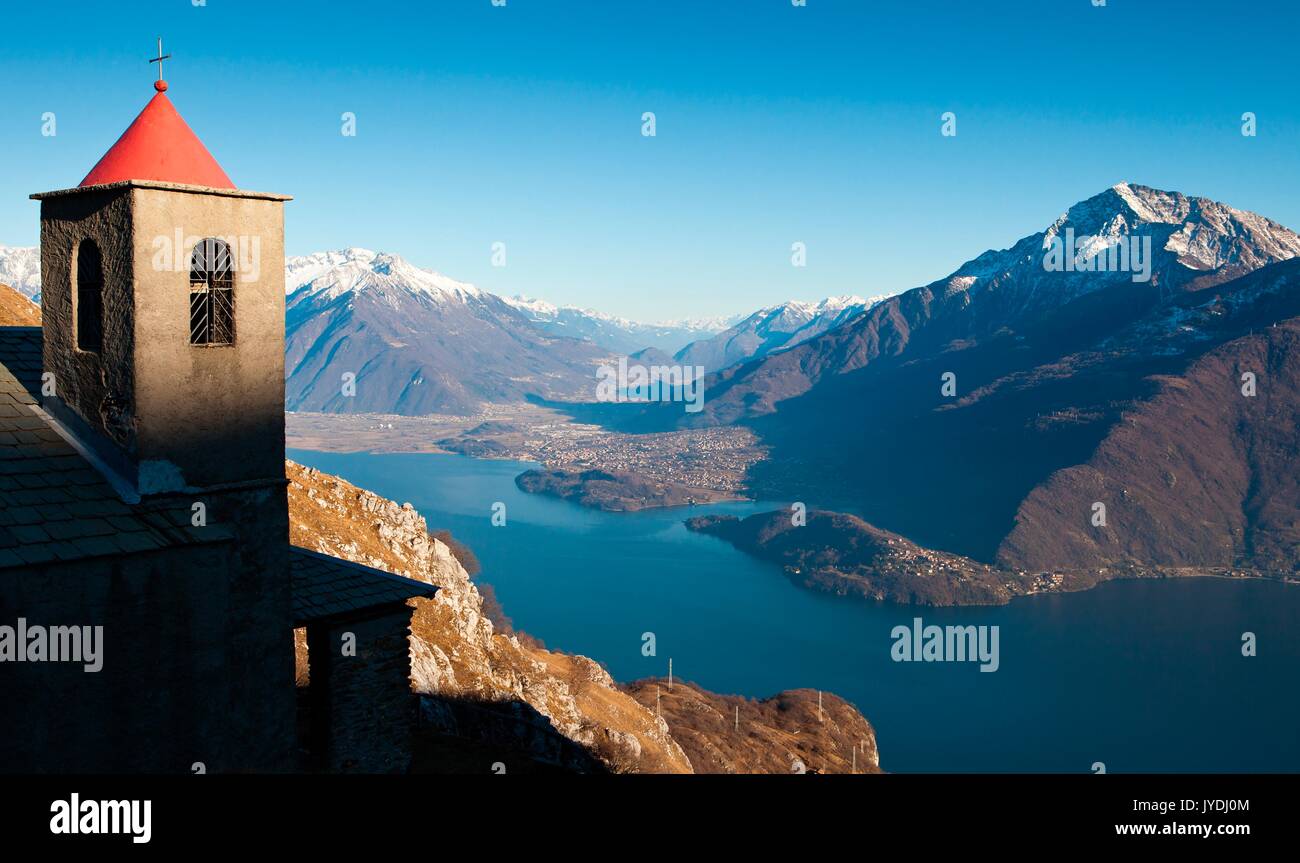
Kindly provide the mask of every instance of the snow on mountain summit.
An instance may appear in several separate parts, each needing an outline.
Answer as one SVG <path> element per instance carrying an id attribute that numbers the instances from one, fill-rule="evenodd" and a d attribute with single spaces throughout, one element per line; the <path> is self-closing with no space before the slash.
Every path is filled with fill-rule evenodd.
<path id="1" fill-rule="evenodd" d="M 1300 256 L 1300 236 L 1271 219 L 1206 198 L 1165 191 L 1122 181 L 1099 194 L 1075 204 L 1043 233 L 1043 248 L 1068 227 L 1077 235 L 1090 235 L 1105 238 L 1146 234 L 1158 240 L 1157 249 L 1172 253 L 1180 264 L 1195 270 L 1210 270 L 1232 265 L 1253 269 L 1265 263 Z"/>
<path id="2" fill-rule="evenodd" d="M 643 323 L 589 309 L 565 306 L 523 296 L 505 298 L 433 271 L 417 267 L 399 255 L 356 247 L 287 258 L 286 263 L 286 287 L 291 309 L 304 307 L 302 297 L 331 301 L 346 296 L 381 296 L 389 307 L 397 308 L 405 298 L 416 297 L 438 304 L 446 302 L 493 307 L 493 314 L 512 314 L 547 336 L 576 339 L 616 352 L 629 354 L 651 346 L 670 353 L 691 342 L 723 330 L 735 319 L 647 323 Z"/>
<path id="3" fill-rule="evenodd" d="M 674 356 L 678 361 L 703 367 L 710 372 L 719 371 L 738 363 L 788 349 L 857 318 L 885 298 L 881 297 L 837 296 L 813 302 L 790 301 L 764 308 L 740 320 L 721 332 L 688 345 Z"/>
<path id="4" fill-rule="evenodd" d="M 13 247 L 0 245 L 0 283 L 6 284 L 33 300 L 39 302 L 41 287 L 41 271 L 38 247 Z"/>
<path id="5" fill-rule="evenodd" d="M 459 299 L 480 298 L 484 292 L 470 284 L 455 280 L 434 271 L 418 268 L 396 254 L 353 247 L 347 249 L 286 258 L 286 291 L 289 295 L 305 289 L 311 295 L 322 293 L 332 298 L 345 293 L 367 291 L 385 293 L 400 291 L 425 295 L 437 299 Z"/>
<path id="6" fill-rule="evenodd" d="M 949 276 L 927 286 L 940 296 L 966 295 L 969 300 L 991 289 L 998 297 L 999 314 L 1010 317 L 1032 309 L 1059 306 L 1080 295 L 1135 279 L 1163 288 L 1201 284 L 1211 272 L 1220 281 L 1240 275 L 1267 264 L 1300 256 L 1300 235 L 1273 220 L 1208 199 L 1121 182 L 1072 206 L 1042 231 L 1024 238 L 1008 249 L 988 251 L 967 262 Z M 1105 257 L 1109 249 L 1122 243 L 1141 254 L 1141 268 L 1150 272 L 1135 272 L 1140 261 L 1134 257 L 1127 268 L 1075 266 L 1060 272 L 1049 272 L 1047 253 L 1072 238 L 1075 264 Z"/>

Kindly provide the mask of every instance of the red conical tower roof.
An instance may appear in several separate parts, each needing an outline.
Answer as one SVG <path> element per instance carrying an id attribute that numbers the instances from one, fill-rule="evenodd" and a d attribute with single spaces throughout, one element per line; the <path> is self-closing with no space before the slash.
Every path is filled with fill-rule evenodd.
<path id="1" fill-rule="evenodd" d="M 226 189 L 235 189 L 232 182 L 195 134 L 181 117 L 165 94 L 167 84 L 160 80 L 155 84 L 156 94 L 108 152 L 104 155 L 80 184 L 84 187 L 130 180 L 166 182 Z"/>

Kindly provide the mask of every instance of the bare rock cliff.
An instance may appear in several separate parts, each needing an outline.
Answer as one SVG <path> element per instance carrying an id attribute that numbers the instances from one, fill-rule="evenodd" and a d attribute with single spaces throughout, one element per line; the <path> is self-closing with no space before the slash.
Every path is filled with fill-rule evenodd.
<path id="1" fill-rule="evenodd" d="M 520 729 L 530 716 L 597 756 L 609 769 L 620 771 L 690 773 L 692 766 L 662 720 L 620 690 L 604 669 L 590 659 L 532 647 L 513 635 L 499 634 L 483 611 L 483 598 L 448 545 L 429 535 L 425 521 L 409 504 L 399 505 L 324 473 L 289 462 L 286 466 L 290 484 L 291 541 L 296 545 L 437 585 L 441 588 L 433 600 L 417 600 L 412 629 L 412 688 L 425 696 L 424 716 L 466 736 L 500 735 L 505 727 L 520 748 L 538 750 L 538 742 Z M 520 718 L 513 723 L 499 721 L 503 713 Z M 493 728 L 467 728 L 477 723 Z"/>
<path id="2" fill-rule="evenodd" d="M 449 734 L 528 754 L 563 766 L 584 766 L 564 750 L 569 746 L 613 772 L 690 773 L 695 772 L 788 773 L 797 759 L 812 772 L 879 772 L 875 736 L 870 724 L 852 705 L 826 693 L 819 710 L 817 694 L 807 690 L 786 692 L 761 701 L 719 695 L 682 683 L 658 700 L 653 680 L 622 687 L 594 660 L 537 647 L 525 636 L 499 632 L 484 611 L 484 599 L 450 546 L 429 533 L 424 518 L 408 504 L 399 505 L 330 475 L 288 462 L 291 540 L 295 545 L 438 585 L 441 589 L 433 600 L 416 599 L 412 631 L 412 687 L 422 697 L 423 720 Z M 305 668 L 305 644 L 299 644 L 300 668 Z"/>

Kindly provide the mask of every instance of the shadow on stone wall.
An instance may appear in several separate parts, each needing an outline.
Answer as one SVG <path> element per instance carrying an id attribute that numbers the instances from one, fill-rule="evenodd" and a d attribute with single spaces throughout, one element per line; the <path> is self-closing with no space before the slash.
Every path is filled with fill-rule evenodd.
<path id="1" fill-rule="evenodd" d="M 550 773 L 607 775 L 610 771 L 589 750 L 560 734 L 549 719 L 525 702 L 515 700 L 495 702 L 425 695 L 411 697 L 418 703 L 418 721 L 412 738 L 410 774 L 521 774 Z M 311 704 L 308 687 L 298 686 L 298 773 L 326 773 L 311 749 Z"/>
<path id="2" fill-rule="evenodd" d="M 413 773 L 512 773 L 561 772 L 604 775 L 610 771 L 589 750 L 559 733 L 550 720 L 527 703 L 516 700 L 495 702 L 421 695 Z"/>

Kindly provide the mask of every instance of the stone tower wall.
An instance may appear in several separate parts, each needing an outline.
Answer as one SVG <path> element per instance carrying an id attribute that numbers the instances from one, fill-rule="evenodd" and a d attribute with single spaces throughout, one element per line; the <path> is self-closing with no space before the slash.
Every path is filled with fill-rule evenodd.
<path id="1" fill-rule="evenodd" d="M 44 343 L 44 370 L 54 374 L 55 396 L 91 428 L 107 437 L 127 458 L 133 457 L 136 446 L 134 415 L 135 326 L 133 281 L 136 262 L 133 246 L 131 197 L 125 188 L 45 198 L 41 203 L 41 260 Z M 75 310 L 77 249 L 84 238 L 96 241 L 103 259 L 103 341 L 101 353 L 90 353 L 76 349 Z"/>
<path id="2" fill-rule="evenodd" d="M 142 419 L 137 430 L 142 493 L 179 475 L 184 485 L 198 487 L 283 477 L 284 431 L 284 287 L 283 202 L 231 194 L 205 194 L 138 187 L 132 191 L 136 320 L 134 346 L 136 408 Z M 190 257 L 196 241 L 211 237 L 228 241 L 236 267 L 234 291 L 235 336 L 233 345 L 191 346 L 189 294 Z"/>

